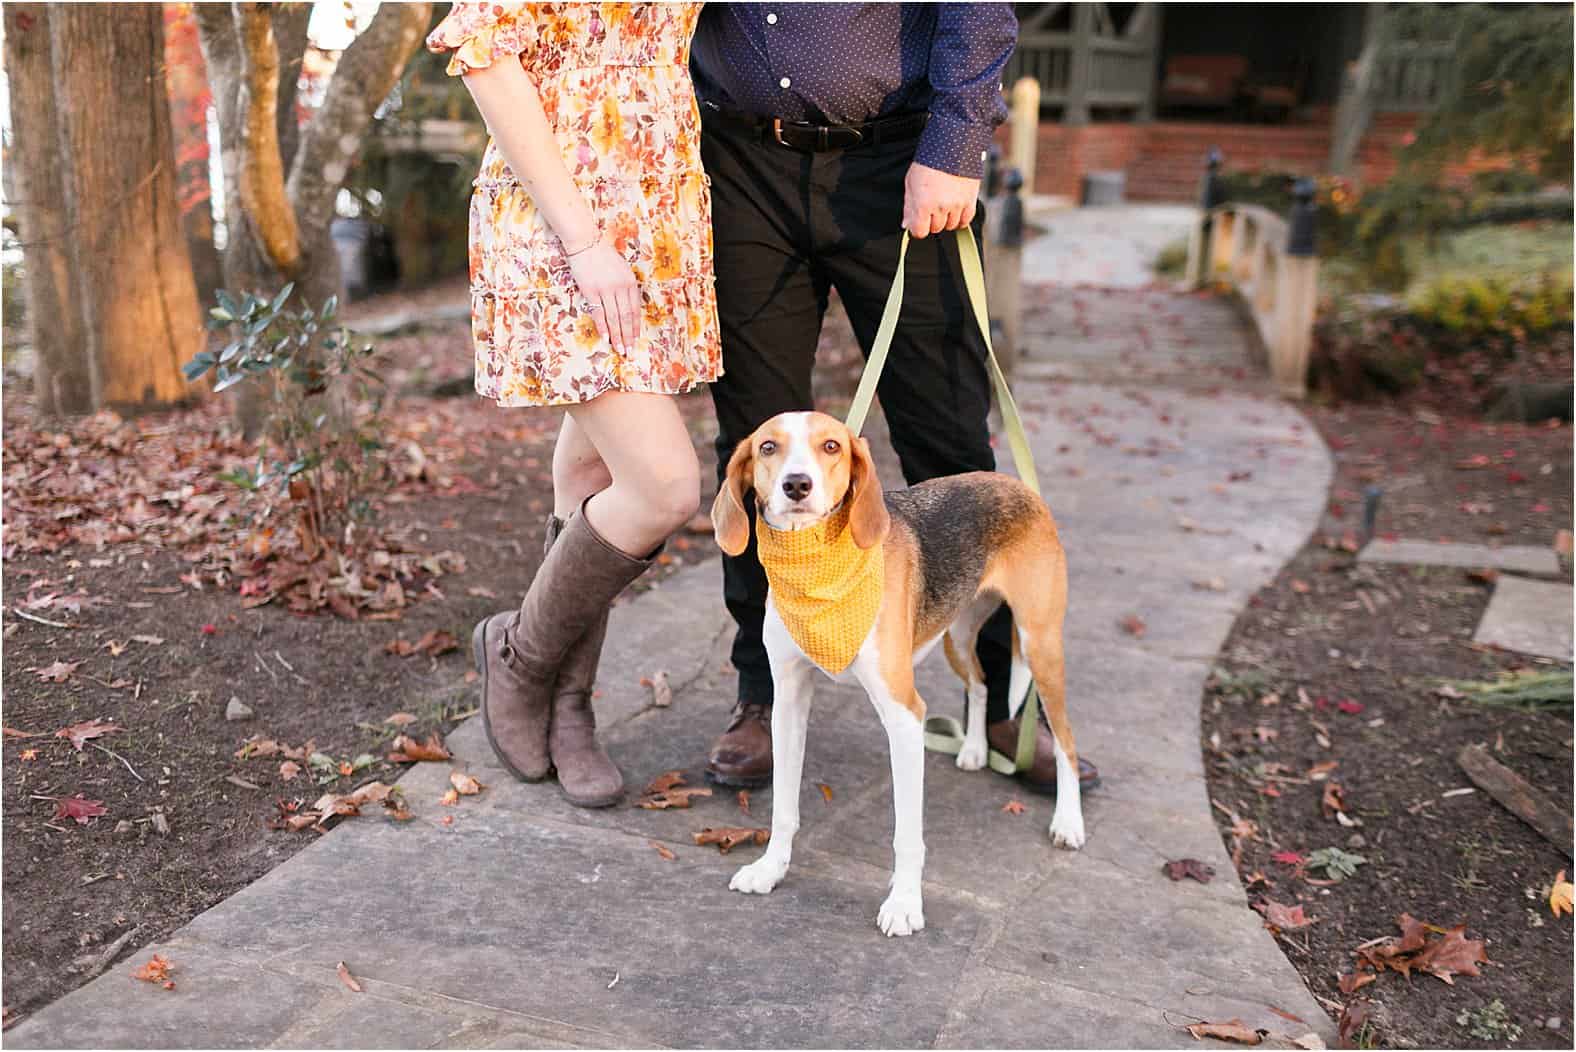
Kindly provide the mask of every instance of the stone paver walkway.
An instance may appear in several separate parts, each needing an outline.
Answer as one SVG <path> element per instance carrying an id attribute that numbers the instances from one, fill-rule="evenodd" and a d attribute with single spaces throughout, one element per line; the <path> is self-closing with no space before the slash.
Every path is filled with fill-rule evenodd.
<path id="1" fill-rule="evenodd" d="M 1537 581 L 1503 575 L 1496 580 L 1493 595 L 1474 636 L 1474 641 L 1514 651 L 1568 662 L 1573 660 L 1573 632 L 1576 628 L 1576 620 L 1573 616 L 1573 588 L 1569 583 Z"/>
<path id="2" fill-rule="evenodd" d="M 926 931 L 888 940 L 874 926 L 889 874 L 892 819 L 884 732 L 858 692 L 822 685 L 809 733 L 804 820 L 790 876 L 767 898 L 728 892 L 728 877 L 759 848 L 721 856 L 690 841 L 702 826 L 766 823 L 771 793 L 754 793 L 752 823 L 723 792 L 686 811 L 574 810 L 552 786 L 515 784 L 494 763 L 474 720 L 450 737 L 456 760 L 490 786 L 454 809 L 437 807 L 450 766 L 422 764 L 400 782 L 420 817 L 405 825 L 355 818 L 175 934 L 10 1030 L 8 1046 L 543 1047 L 553 1046 L 1168 1047 L 1195 1044 L 1181 1026 L 1206 1018 L 1332 1038 L 1327 1018 L 1245 901 L 1211 814 L 1200 753 L 1199 704 L 1210 662 L 1244 603 L 1306 539 L 1323 505 L 1331 464 L 1314 431 L 1293 408 L 1264 397 L 1229 304 L 1162 292 L 1064 289 L 1028 325 L 1031 347 L 1016 385 L 1072 567 L 1067 649 L 1071 717 L 1083 752 L 1100 764 L 1106 785 L 1084 799 L 1090 841 L 1079 854 L 1051 848 L 1046 832 L 1052 805 L 987 772 L 961 773 L 946 756 L 929 756 L 926 777 Z M 733 697 L 716 562 L 690 569 L 614 612 L 599 704 L 608 747 L 635 787 L 669 768 L 698 766 Z M 960 712 L 959 692 L 938 656 L 922 669 L 920 692 L 941 711 Z M 155 948 L 177 963 L 179 988 L 171 994 L 126 975 Z M 1212 884 L 1163 878 L 1161 863 L 1186 856 L 1214 866 Z M 666 668 L 676 688 L 672 708 L 652 709 L 638 678 Z M 344 960 L 365 989 L 352 994 L 334 974 Z M 1028 805 L 1022 816 L 1001 810 L 1015 796 Z M 1148 627 L 1136 635 L 1121 626 L 1133 614 Z"/>
<path id="3" fill-rule="evenodd" d="M 1517 573 L 1552 576 L 1560 573 L 1558 557 L 1552 547 L 1521 545 L 1492 546 L 1476 544 L 1399 539 L 1395 540 L 1375 539 L 1363 548 L 1359 561 L 1473 568 L 1490 568 Z"/>

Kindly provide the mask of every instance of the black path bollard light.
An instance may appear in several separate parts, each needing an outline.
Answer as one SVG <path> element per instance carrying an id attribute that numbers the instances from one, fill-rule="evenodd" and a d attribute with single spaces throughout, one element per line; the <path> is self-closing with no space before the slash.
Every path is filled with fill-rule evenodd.
<path id="1" fill-rule="evenodd" d="M 1024 183 L 1023 174 L 1015 167 L 1009 167 L 1002 172 L 1000 180 L 1003 193 L 1001 221 L 998 231 L 998 243 L 1007 246 L 1018 246 L 1022 244 L 1024 231 L 1024 204 L 1021 191 Z"/>
<path id="2" fill-rule="evenodd" d="M 1219 171 L 1224 159 L 1222 151 L 1217 147 L 1211 147 L 1206 156 L 1205 171 L 1201 181 L 1200 204 L 1203 214 L 1199 229 L 1200 241 L 1198 248 L 1198 272 L 1190 277 L 1201 286 L 1209 284 L 1213 269 L 1213 243 L 1214 221 L 1212 210 L 1224 202 L 1224 191 L 1220 184 Z"/>
<path id="3" fill-rule="evenodd" d="M 1313 180 L 1305 177 L 1297 180 L 1293 190 L 1294 203 L 1288 222 L 1288 236 L 1286 250 L 1287 256 L 1308 257 L 1316 255 L 1317 205 L 1315 201 L 1316 186 Z"/>

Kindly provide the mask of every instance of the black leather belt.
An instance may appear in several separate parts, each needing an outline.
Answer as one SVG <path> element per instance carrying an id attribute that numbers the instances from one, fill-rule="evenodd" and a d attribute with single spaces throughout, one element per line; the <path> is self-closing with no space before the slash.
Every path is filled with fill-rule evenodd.
<path id="1" fill-rule="evenodd" d="M 703 102 L 700 107 L 704 121 L 763 142 L 773 143 L 804 152 L 823 152 L 875 146 L 885 143 L 908 141 L 918 137 L 928 122 L 929 113 L 914 113 L 892 116 L 861 124 L 821 125 L 805 122 L 786 121 L 779 118 L 763 118 L 725 110 L 710 102 Z"/>

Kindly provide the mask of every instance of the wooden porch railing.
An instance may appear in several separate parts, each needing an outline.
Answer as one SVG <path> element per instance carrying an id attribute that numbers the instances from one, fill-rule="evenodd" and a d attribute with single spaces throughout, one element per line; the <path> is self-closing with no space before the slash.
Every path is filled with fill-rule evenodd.
<path id="1" fill-rule="evenodd" d="M 1045 29 L 1068 4 L 1048 3 L 1021 25 L 1017 47 L 1004 72 L 1003 83 L 1012 84 L 1026 76 L 1040 83 L 1040 107 L 1059 110 L 1069 124 L 1087 122 L 1090 108 L 1130 110 L 1144 118 L 1152 111 L 1159 18 L 1158 3 L 1139 3 L 1119 31 L 1106 3 L 1072 3 L 1068 31 L 1053 31 Z"/>
<path id="2" fill-rule="evenodd" d="M 1220 202 L 1214 184 L 1220 156 L 1215 152 L 1205 179 L 1203 209 L 1190 239 L 1186 277 L 1193 288 L 1224 280 L 1235 289 L 1253 322 L 1267 357 L 1272 378 L 1282 396 L 1300 400 L 1306 393 L 1306 378 L 1317 299 L 1318 260 L 1314 250 L 1314 187 L 1310 180 L 1300 180 L 1295 193 L 1297 201 L 1288 220 L 1260 205 Z"/>
<path id="3" fill-rule="evenodd" d="M 1453 62 L 1452 45 L 1447 42 L 1395 41 L 1381 48 L 1375 73 L 1376 109 L 1382 112 L 1409 112 L 1430 110 L 1437 104 L 1447 85 L 1447 78 L 1451 75 Z"/>

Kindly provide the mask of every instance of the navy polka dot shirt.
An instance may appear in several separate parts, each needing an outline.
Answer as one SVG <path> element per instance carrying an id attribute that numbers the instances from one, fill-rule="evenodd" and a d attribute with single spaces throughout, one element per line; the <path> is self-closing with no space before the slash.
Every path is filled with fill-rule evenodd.
<path id="1" fill-rule="evenodd" d="M 1016 42 L 1017 23 L 1010 3 L 781 3 L 706 3 L 693 41 L 691 67 L 699 99 L 754 116 L 817 123 L 858 123 L 900 113 L 926 111 L 931 115 L 915 152 L 918 163 L 960 176 L 979 177 L 992 130 L 1007 117 L 999 78 Z"/>

